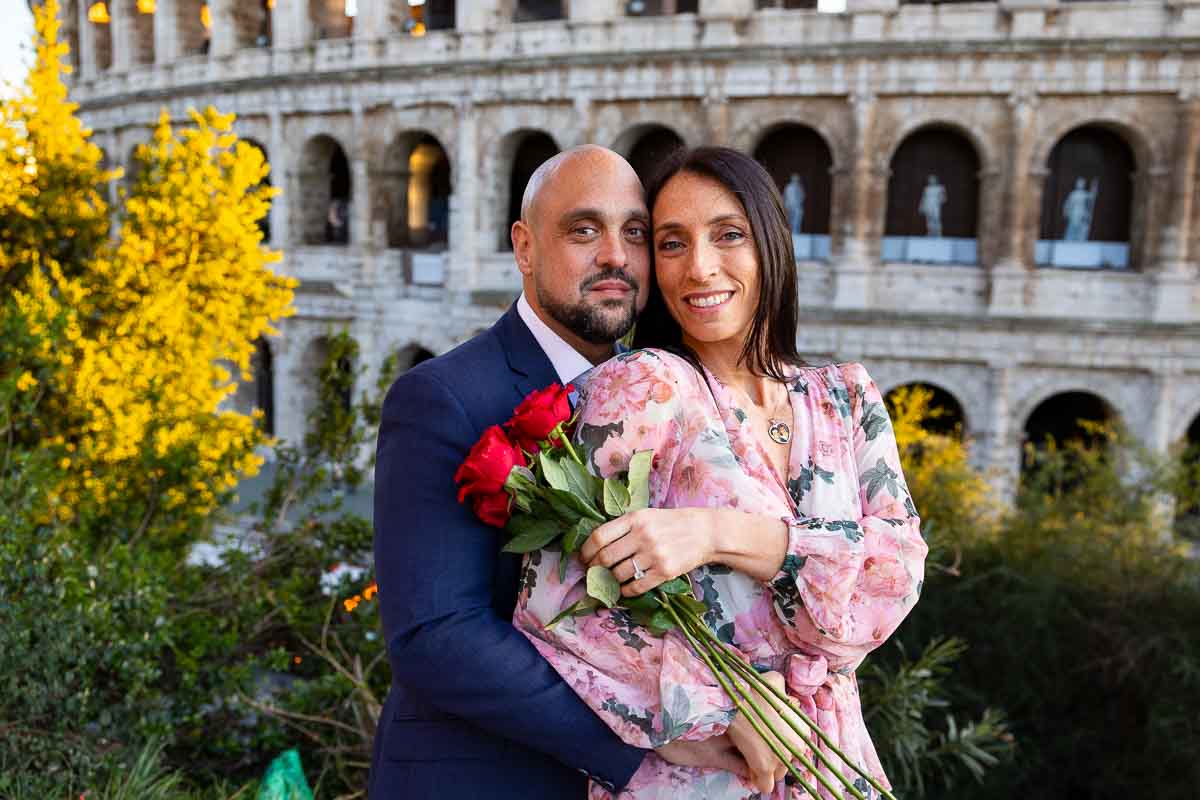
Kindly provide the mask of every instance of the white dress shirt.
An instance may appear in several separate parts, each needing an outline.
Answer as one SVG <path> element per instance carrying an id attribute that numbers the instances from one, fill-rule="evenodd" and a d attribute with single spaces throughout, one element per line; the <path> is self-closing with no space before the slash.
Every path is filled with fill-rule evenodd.
<path id="1" fill-rule="evenodd" d="M 523 292 L 517 301 L 517 311 L 552 364 L 562 386 L 575 381 L 579 376 L 593 368 L 593 364 L 564 340 L 539 317 L 529 304 Z"/>

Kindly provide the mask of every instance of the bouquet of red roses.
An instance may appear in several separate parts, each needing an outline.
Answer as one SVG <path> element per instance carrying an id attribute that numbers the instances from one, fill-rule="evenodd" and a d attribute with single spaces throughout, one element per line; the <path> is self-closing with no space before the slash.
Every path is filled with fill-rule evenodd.
<path id="1" fill-rule="evenodd" d="M 568 398 L 574 387 L 555 384 L 527 395 L 507 423 L 487 428 L 455 475 L 460 502 L 469 502 L 481 520 L 506 532 L 505 552 L 524 554 L 549 546 L 561 546 L 560 579 L 565 577 L 568 561 L 601 523 L 649 506 L 649 481 L 654 455 L 652 451 L 634 452 L 626 472 L 604 480 L 591 474 L 569 440 L 574 421 Z M 811 759 L 817 759 L 851 796 L 864 800 L 868 785 L 890 800 L 896 799 L 865 770 L 849 760 L 815 722 L 725 644 L 704 624 L 705 604 L 694 596 L 687 576 L 678 577 L 643 595 L 622 599 L 620 583 L 608 568 L 596 565 L 586 572 L 586 596 L 560 613 L 547 627 L 552 627 L 567 616 L 582 616 L 603 608 L 626 608 L 635 622 L 657 636 L 674 629 L 681 632 L 746 718 L 806 791 L 815 799 L 819 794 L 793 762 L 797 762 L 836 797 L 842 793 Z M 802 753 L 780 733 L 759 703 L 767 701 L 806 746 Z M 814 741 L 813 736 L 859 776 L 852 783 Z"/>

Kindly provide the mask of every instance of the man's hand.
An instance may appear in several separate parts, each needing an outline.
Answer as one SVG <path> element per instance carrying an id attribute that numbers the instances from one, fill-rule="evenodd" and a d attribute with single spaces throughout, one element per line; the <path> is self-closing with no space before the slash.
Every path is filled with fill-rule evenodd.
<path id="1" fill-rule="evenodd" d="M 778 781 L 783 779 L 789 771 L 787 765 L 778 758 L 744 715 L 739 712 L 726 734 L 746 761 L 752 783 L 764 794 L 770 793 Z M 807 748 L 796 733 L 770 704 L 768 700 L 751 691 L 756 704 L 762 709 L 771 727 L 778 731 L 792 747 L 802 753 L 807 753 Z M 767 682 L 782 692 L 785 687 L 784 677 L 776 672 L 769 672 L 761 675 Z M 794 722 L 800 723 L 799 716 L 791 712 L 787 712 Z M 780 743 L 780 748 L 786 755 L 787 749 Z M 764 724 L 764 730 L 770 731 Z"/>
<path id="2" fill-rule="evenodd" d="M 749 777 L 750 772 L 744 759 L 727 734 L 700 741 L 676 741 L 670 742 L 656 749 L 656 753 L 665 760 L 675 765 L 701 768 L 712 768 L 728 771 L 743 777 Z"/>

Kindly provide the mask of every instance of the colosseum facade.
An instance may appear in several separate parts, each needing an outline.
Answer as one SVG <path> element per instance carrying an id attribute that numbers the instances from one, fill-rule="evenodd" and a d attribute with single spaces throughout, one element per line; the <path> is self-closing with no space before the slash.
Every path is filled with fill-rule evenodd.
<path id="1" fill-rule="evenodd" d="M 672 145 L 727 144 L 756 155 L 783 186 L 799 182 L 797 255 L 803 310 L 797 338 L 810 361 L 862 360 L 884 390 L 915 382 L 929 384 L 961 420 L 976 461 L 1009 487 L 1020 466 L 1021 443 L 1087 415 L 1116 418 L 1156 451 L 1200 436 L 1200 210 L 1196 183 L 1200 138 L 1200 0 L 1010 0 L 944 3 L 853 0 L 833 13 L 804 0 L 301 0 L 73 0 L 64 3 L 64 27 L 77 67 L 71 91 L 111 163 L 127 166 L 163 106 L 176 116 L 206 104 L 238 114 L 238 131 L 266 150 L 280 194 L 263 229 L 270 243 L 284 252 L 283 270 L 299 279 L 297 314 L 260 351 L 256 381 L 240 398 L 267 408 L 276 434 L 295 438 L 313 398 L 310 384 L 330 330 L 346 326 L 364 346 L 365 381 L 390 352 L 408 364 L 446 350 L 491 323 L 520 291 L 507 240 L 515 202 L 532 168 L 555 151 L 589 141 L 612 146 L 645 171 Z"/>

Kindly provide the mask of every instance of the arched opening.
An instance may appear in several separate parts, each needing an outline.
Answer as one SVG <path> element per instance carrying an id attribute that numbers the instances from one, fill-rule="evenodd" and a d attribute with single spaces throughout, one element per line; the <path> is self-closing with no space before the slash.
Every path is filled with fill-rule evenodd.
<path id="1" fill-rule="evenodd" d="M 124 175 L 122 181 L 122 187 L 127 195 L 132 194 L 145 170 L 146 164 L 143 158 L 139 154 L 140 144 L 135 144 L 128 152 L 124 168 Z"/>
<path id="2" fill-rule="evenodd" d="M 656 16 L 671 15 L 681 13 L 698 13 L 699 0 L 628 0 L 625 5 L 625 12 L 627 16 Z"/>
<path id="3" fill-rule="evenodd" d="M 389 149 L 385 159 L 386 169 L 381 178 L 387 216 L 388 247 L 397 248 L 420 248 L 443 249 L 448 246 L 449 212 L 452 186 L 450 164 L 446 151 L 435 137 L 426 133 L 412 132 L 400 135 Z"/>
<path id="4" fill-rule="evenodd" d="M 513 14 L 513 21 L 517 23 L 525 22 L 559 20 L 566 18 L 565 4 L 560 0 L 517 0 Z"/>
<path id="5" fill-rule="evenodd" d="M 1196 416 L 1187 430 L 1183 444 L 1184 449 L 1180 457 L 1181 474 L 1176 492 L 1175 515 L 1175 530 L 1177 534 L 1194 542 L 1200 542 L 1200 416 Z"/>
<path id="6" fill-rule="evenodd" d="M 623 152 L 644 186 L 653 178 L 656 172 L 671 153 L 684 146 L 683 140 L 676 132 L 665 126 L 657 125 L 648 125 L 635 130 L 632 135 L 636 137 L 628 147 L 618 147 Z"/>
<path id="7" fill-rule="evenodd" d="M 241 0 L 231 6 L 237 48 L 262 47 L 270 46 L 272 39 L 272 23 L 271 10 L 275 0 Z"/>
<path id="8" fill-rule="evenodd" d="M 787 123 L 775 127 L 763 137 L 755 149 L 754 158 L 771 174 L 782 194 L 792 234 L 796 260 L 828 260 L 830 253 L 830 229 L 832 190 L 832 154 L 823 137 L 813 129 L 802 124 Z"/>
<path id="9" fill-rule="evenodd" d="M 113 46 L 111 26 L 111 19 L 107 4 L 103 2 L 94 2 L 89 5 L 87 14 L 88 24 L 92 26 L 92 34 L 94 51 L 91 57 L 96 70 L 101 72 L 111 69 L 113 61 Z"/>
<path id="10" fill-rule="evenodd" d="M 301 174 L 301 197 L 303 241 L 311 245 L 345 245 L 349 243 L 352 190 L 349 164 L 343 148 L 331 136 L 319 135 L 310 140 L 305 147 L 302 162 L 305 166 Z"/>
<path id="11" fill-rule="evenodd" d="M 1071 391 L 1054 395 L 1041 402 L 1028 417 L 1024 427 L 1025 446 L 1022 462 L 1022 478 L 1050 463 L 1053 468 L 1039 475 L 1045 489 L 1066 490 L 1078 484 L 1080 475 L 1071 471 L 1073 460 L 1069 458 L 1056 463 L 1049 460 L 1052 455 L 1080 447 L 1090 449 L 1100 446 L 1105 440 L 1105 434 L 1117 420 L 1116 415 L 1103 399 L 1091 392 Z"/>
<path id="12" fill-rule="evenodd" d="M 884 399 L 890 415 L 896 419 L 899 411 L 898 402 L 905 405 L 919 402 L 921 414 L 920 424 L 922 429 L 934 434 L 962 439 L 966 428 L 966 418 L 961 404 L 951 392 L 937 385 L 921 382 L 914 382 L 901 385 L 890 390 Z"/>
<path id="13" fill-rule="evenodd" d="M 274 380 L 273 356 L 269 345 L 265 339 L 260 337 L 255 343 L 249 366 L 250 380 L 239 380 L 233 399 L 234 408 L 241 413 L 250 414 L 257 410 L 262 413 L 258 423 L 263 431 L 269 435 L 275 434 Z"/>
<path id="14" fill-rule="evenodd" d="M 269 212 L 260 218 L 257 223 L 264 243 L 269 243 L 271 239 L 270 216 Z M 269 164 L 268 153 L 265 146 L 256 140 L 250 138 L 246 138 L 242 140 L 252 147 L 256 148 L 262 155 L 263 160 Z M 270 188 L 272 184 L 269 172 L 259 184 L 249 191 L 253 192 Z"/>
<path id="15" fill-rule="evenodd" d="M 509 184 L 509 205 L 506 223 L 500 234 L 500 249 L 510 251 L 512 247 L 510 233 L 512 225 L 520 218 L 522 197 L 526 186 L 534 171 L 544 162 L 559 152 L 559 147 L 548 134 L 537 131 L 530 131 L 520 136 L 513 155 Z"/>
<path id="16" fill-rule="evenodd" d="M 1040 236 L 1035 248 L 1035 263 L 1043 266 L 1122 269 L 1130 266 L 1130 241 L 1136 162 L 1132 148 L 1119 134 L 1098 125 L 1085 125 L 1071 131 L 1056 143 L 1047 162 L 1047 175 L 1043 191 Z"/>
<path id="17" fill-rule="evenodd" d="M 423 36 L 427 31 L 446 30 L 453 30 L 455 26 L 456 8 L 455 0 L 428 0 L 415 4 L 407 0 L 391 0 L 389 16 L 389 29 L 417 37 Z"/>
<path id="18" fill-rule="evenodd" d="M 176 0 L 176 35 L 181 56 L 203 55 L 208 53 L 210 47 L 212 22 L 210 6 L 201 0 Z"/>
<path id="19" fill-rule="evenodd" d="M 978 264 L 977 242 L 980 159 L 971 141 L 955 130 L 939 125 L 920 129 L 906 137 L 891 158 L 886 219 L 881 255 L 882 261 L 970 264 Z"/>
<path id="20" fill-rule="evenodd" d="M 322 336 L 312 341 L 301 359 L 300 370 L 302 412 L 305 420 L 310 420 L 316 412 L 333 410 L 320 408 L 323 371 L 330 359 L 331 349 L 329 340 Z M 341 358 L 332 366 L 338 374 L 328 376 L 332 395 L 326 395 L 326 402 L 331 401 L 339 411 L 347 412 L 351 409 L 353 394 L 353 379 L 354 365 L 346 358 Z"/>
<path id="21" fill-rule="evenodd" d="M 434 353 L 424 347 L 414 343 L 407 346 L 397 353 L 396 366 L 397 372 L 401 373 L 416 366 L 421 363 L 434 357 Z"/>
<path id="22" fill-rule="evenodd" d="M 315 38 L 326 39 L 348 38 L 352 35 L 354 18 L 350 12 L 356 12 L 357 4 L 352 0 L 308 0 L 309 6 L 309 14 Z"/>

